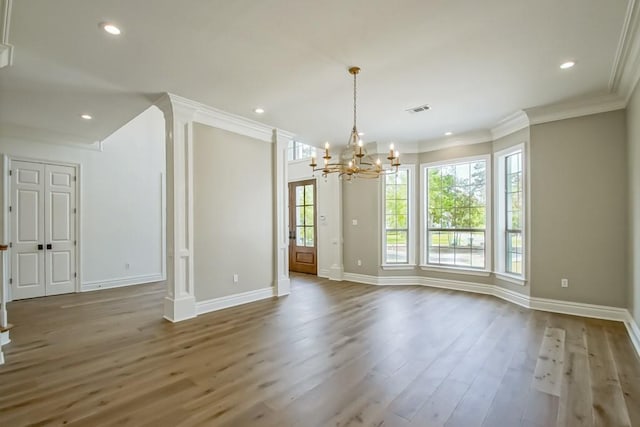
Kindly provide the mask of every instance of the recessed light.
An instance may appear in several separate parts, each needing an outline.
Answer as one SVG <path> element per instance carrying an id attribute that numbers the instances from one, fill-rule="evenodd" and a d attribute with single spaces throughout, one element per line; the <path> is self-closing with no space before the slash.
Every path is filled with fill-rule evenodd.
<path id="1" fill-rule="evenodd" d="M 121 34 L 121 30 L 115 25 L 111 23 L 101 23 L 100 26 L 103 30 L 112 35 L 119 35 Z"/>
<path id="2" fill-rule="evenodd" d="M 561 69 L 569 69 L 575 66 L 575 61 L 569 61 L 562 63 L 560 66 Z"/>
<path id="3" fill-rule="evenodd" d="M 362 136 L 366 134 L 363 132 L 358 132 L 358 135 L 361 136 Z"/>
<path id="4" fill-rule="evenodd" d="M 258 107 L 254 109 L 254 112 L 258 114 L 262 114 L 266 111 L 262 108 Z"/>
<path id="5" fill-rule="evenodd" d="M 443 135 L 447 136 L 451 136 L 453 133 L 454 132 L 448 131 Z"/>
<path id="6" fill-rule="evenodd" d="M 91 120 L 93 117 L 91 115 L 87 114 L 81 114 L 81 116 L 80 117 L 85 120 Z"/>

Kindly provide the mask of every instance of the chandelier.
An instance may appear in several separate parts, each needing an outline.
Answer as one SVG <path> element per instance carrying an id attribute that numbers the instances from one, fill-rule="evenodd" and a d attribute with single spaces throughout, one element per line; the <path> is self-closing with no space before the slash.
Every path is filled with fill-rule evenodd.
<path id="1" fill-rule="evenodd" d="M 389 164 L 384 166 L 379 158 L 375 159 L 367 153 L 357 129 L 357 86 L 356 82 L 357 75 L 360 71 L 360 67 L 351 67 L 348 71 L 353 77 L 353 126 L 347 146 L 341 153 L 337 161 L 331 162 L 332 157 L 329 150 L 330 147 L 328 142 L 325 143 L 323 160 L 323 166 L 318 167 L 316 160 L 316 155 L 312 156 L 310 167 L 312 167 L 314 173 L 317 171 L 321 172 L 324 177 L 332 173 L 338 173 L 340 177 L 349 181 L 356 178 L 365 178 L 374 179 L 384 174 L 395 173 L 400 165 L 399 158 L 399 152 L 395 150 L 393 144 L 391 144 L 388 156 Z"/>

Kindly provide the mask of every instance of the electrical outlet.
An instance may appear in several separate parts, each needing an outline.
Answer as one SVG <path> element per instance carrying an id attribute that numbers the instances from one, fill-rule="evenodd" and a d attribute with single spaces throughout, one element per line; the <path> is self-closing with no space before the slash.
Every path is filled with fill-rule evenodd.
<path id="1" fill-rule="evenodd" d="M 359 258 L 357 261 L 357 265 L 360 266 L 362 265 L 362 262 Z"/>
<path id="2" fill-rule="evenodd" d="M 568 279 L 563 279 L 565 278 L 561 279 L 561 287 L 566 288 L 569 286 Z"/>
<path id="3" fill-rule="evenodd" d="M 352 225 L 357 226 L 358 224 L 358 220 L 356 219 L 352 219 Z"/>
<path id="4" fill-rule="evenodd" d="M 239 279 L 239 278 L 238 274 L 234 274 L 233 277 L 233 281 L 234 283 L 238 283 Z"/>

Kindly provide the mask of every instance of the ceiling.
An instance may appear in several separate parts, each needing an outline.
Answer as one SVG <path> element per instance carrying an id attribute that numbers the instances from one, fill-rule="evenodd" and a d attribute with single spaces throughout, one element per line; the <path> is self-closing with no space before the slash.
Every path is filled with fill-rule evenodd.
<path id="1" fill-rule="evenodd" d="M 234 0 L 138 0 L 24 0 L 14 1 L 9 42 L 15 46 L 13 66 L 0 69 L 0 127 L 46 133 L 73 141 L 100 141 L 149 106 L 162 92 L 169 92 L 295 133 L 301 141 L 317 145 L 327 140 L 340 144 L 346 143 L 352 120 L 352 80 L 346 69 L 355 64 L 363 69 L 358 78 L 358 126 L 367 142 L 421 142 L 441 138 L 447 130 L 458 134 L 491 127 L 516 110 L 550 104 L 581 96 L 607 93 L 624 27 L 629 0 L 321 0 Z M 107 21 L 116 23 L 123 31 L 118 37 L 105 33 L 98 24 Z M 410 115 L 406 109 L 428 103 L 432 110 Z M 571 70 L 560 70 L 559 65 L 570 58 L 578 63 Z M 94 117 L 90 122 L 79 118 L 85 111 Z M 258 105 L 267 111 L 261 116 L 252 111 Z"/>

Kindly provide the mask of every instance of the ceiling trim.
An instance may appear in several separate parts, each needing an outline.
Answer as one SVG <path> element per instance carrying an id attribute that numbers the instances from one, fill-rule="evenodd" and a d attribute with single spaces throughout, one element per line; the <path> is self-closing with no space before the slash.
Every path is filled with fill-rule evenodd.
<path id="1" fill-rule="evenodd" d="M 420 153 L 428 152 L 453 147 L 465 145 L 471 145 L 480 143 L 491 142 L 493 141 L 491 131 L 484 129 L 464 133 L 463 134 L 450 136 L 427 141 L 421 141 L 418 145 Z"/>
<path id="2" fill-rule="evenodd" d="M 623 97 L 628 102 L 640 77 L 640 7 L 637 0 L 629 0 L 625 17 L 609 81 L 609 89 L 612 93 L 616 93 Z"/>
<path id="3" fill-rule="evenodd" d="M 163 110 L 167 103 L 170 103 L 172 108 L 176 107 L 189 110 L 193 115 L 193 121 L 217 128 L 221 129 L 270 143 L 273 142 L 273 133 L 276 128 L 247 118 L 220 110 L 199 102 L 170 93 L 165 93 L 154 103 Z M 292 133 L 284 131 L 278 129 L 278 132 L 289 135 L 293 135 Z"/>
<path id="4" fill-rule="evenodd" d="M 613 94 L 608 94 L 597 96 L 573 101 L 526 109 L 524 110 L 529 119 L 530 125 L 538 124 L 595 114 L 618 110 L 626 107 L 627 101 L 624 97 Z"/>
<path id="5" fill-rule="evenodd" d="M 519 110 L 515 112 L 499 121 L 490 131 L 494 141 L 516 132 L 529 126 L 530 122 L 529 118 L 523 110 Z"/>

